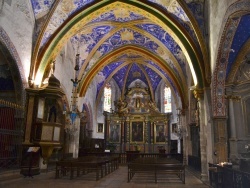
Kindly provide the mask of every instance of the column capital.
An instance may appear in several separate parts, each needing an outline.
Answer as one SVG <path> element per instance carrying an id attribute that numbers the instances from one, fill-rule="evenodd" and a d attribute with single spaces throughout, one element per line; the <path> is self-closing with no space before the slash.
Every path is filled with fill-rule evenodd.
<path id="1" fill-rule="evenodd" d="M 199 99 L 203 98 L 204 94 L 204 90 L 202 89 L 194 89 L 193 92 L 194 96 L 197 100 L 201 100 Z"/>
<path id="2" fill-rule="evenodd" d="M 225 99 L 229 99 L 230 101 L 230 99 L 234 101 L 240 101 L 241 97 L 242 96 L 230 95 L 225 95 Z"/>

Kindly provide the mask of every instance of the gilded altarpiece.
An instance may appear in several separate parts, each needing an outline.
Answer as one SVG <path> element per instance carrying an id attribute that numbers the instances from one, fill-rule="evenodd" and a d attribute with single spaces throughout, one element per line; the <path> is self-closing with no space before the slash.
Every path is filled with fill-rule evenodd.
<path id="1" fill-rule="evenodd" d="M 115 145 L 115 152 L 137 151 L 145 153 L 158 153 L 159 147 L 164 148 L 168 153 L 169 149 L 169 120 L 172 113 L 161 113 L 158 109 L 155 103 L 149 93 L 148 89 L 140 88 L 141 87 L 136 87 L 128 90 L 123 100 L 122 98 L 114 102 L 116 107 L 115 111 L 111 113 L 105 112 L 105 135 L 106 145 L 112 143 L 112 145 Z"/>

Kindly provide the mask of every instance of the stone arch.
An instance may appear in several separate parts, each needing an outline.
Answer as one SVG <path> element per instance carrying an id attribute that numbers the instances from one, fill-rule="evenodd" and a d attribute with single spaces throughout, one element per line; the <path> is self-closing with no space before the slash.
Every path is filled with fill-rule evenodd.
<path id="1" fill-rule="evenodd" d="M 183 86 L 180 81 L 177 77 L 165 63 L 159 58 L 151 54 L 145 50 L 139 48 L 135 46 L 129 45 L 130 46 L 125 46 L 116 50 L 115 50 L 107 55 L 103 58 L 90 69 L 89 73 L 87 73 L 83 81 L 81 82 L 80 87 L 79 94 L 80 96 L 84 96 L 87 90 L 89 85 L 98 71 L 104 66 L 110 62 L 108 61 L 112 61 L 112 59 L 116 58 L 117 54 L 118 54 L 127 50 L 134 50 L 138 53 L 142 53 L 150 59 L 157 62 L 160 67 L 170 76 L 175 84 L 181 98 L 182 102 L 182 104 L 186 104 L 186 102 L 187 102 L 185 93 L 187 90 L 186 86 Z M 121 66 L 125 66 L 125 64 L 121 65 Z"/>
<path id="2" fill-rule="evenodd" d="M 90 131 L 92 127 L 92 131 L 93 129 L 93 114 L 91 108 L 92 110 L 91 104 L 87 103 L 89 104 L 84 104 L 86 111 L 88 115 L 88 121 L 89 123 L 87 127 Z"/>
<path id="3" fill-rule="evenodd" d="M 148 13 L 145 15 L 151 17 L 155 21 L 161 22 L 166 29 L 172 28 L 171 32 L 175 35 L 175 39 L 179 41 L 183 50 L 188 57 L 189 63 L 192 68 L 193 77 L 194 75 L 197 79 L 197 87 L 202 88 L 208 83 L 206 83 L 205 74 L 204 63 L 202 58 L 198 51 L 194 46 L 194 44 L 190 36 L 183 30 L 178 23 L 174 21 L 172 17 L 170 17 L 165 13 L 159 14 L 162 10 L 155 7 L 150 7 L 140 3 L 136 2 L 129 1 L 125 3 L 129 6 L 133 6 L 136 9 L 141 9 Z M 47 62 L 48 63 L 53 60 L 57 54 L 59 50 L 64 44 L 65 41 L 71 36 L 73 31 L 74 31 L 87 21 L 86 20 L 93 11 L 106 8 L 114 3 L 122 3 L 118 1 L 110 2 L 102 1 L 104 2 L 99 4 L 95 6 L 87 12 L 83 10 L 74 15 L 74 17 L 68 19 L 68 21 L 60 28 L 61 30 L 56 33 L 50 40 L 47 46 L 42 51 L 36 61 L 32 61 L 32 66 L 34 66 L 34 71 L 31 72 L 30 75 L 35 76 L 35 81 L 39 83 L 45 67 Z M 81 22 L 80 24 L 79 19 Z"/>
<path id="4" fill-rule="evenodd" d="M 8 35 L 2 27 L 0 25 L 0 45 L 2 44 L 3 46 L 6 50 L 7 55 L 8 55 L 13 59 L 15 63 L 9 63 L 9 65 L 13 80 L 16 93 L 16 102 L 21 105 L 24 105 L 25 101 L 25 87 L 27 86 L 27 82 L 25 78 L 23 67 L 21 61 L 21 60 L 16 49 L 14 45 L 11 41 Z"/>
<path id="5" fill-rule="evenodd" d="M 214 117 L 224 117 L 226 114 L 226 108 L 224 92 L 226 76 L 226 72 L 225 71 L 228 63 L 228 59 L 230 51 L 230 48 L 228 48 L 228 44 L 231 44 L 233 40 L 234 36 L 234 34 L 237 30 L 237 26 L 240 20 L 240 17 L 248 12 L 249 14 L 250 6 L 250 2 L 247 0 L 245 0 L 240 2 L 236 2 L 229 7 L 225 15 L 222 25 L 223 30 L 220 31 L 221 40 L 219 44 L 218 51 L 215 68 L 213 75 L 212 86 L 212 95 L 213 111 L 212 113 Z"/>

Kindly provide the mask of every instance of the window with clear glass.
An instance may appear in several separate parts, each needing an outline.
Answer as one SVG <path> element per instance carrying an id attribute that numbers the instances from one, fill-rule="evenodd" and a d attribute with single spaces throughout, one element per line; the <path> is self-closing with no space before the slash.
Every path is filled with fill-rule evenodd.
<path id="1" fill-rule="evenodd" d="M 111 106 L 111 88 L 110 84 L 107 84 L 104 89 L 104 111 L 110 112 Z"/>
<path id="2" fill-rule="evenodd" d="M 164 111 L 165 113 L 172 112 L 171 99 L 171 89 L 169 87 L 165 86 L 164 91 Z"/>

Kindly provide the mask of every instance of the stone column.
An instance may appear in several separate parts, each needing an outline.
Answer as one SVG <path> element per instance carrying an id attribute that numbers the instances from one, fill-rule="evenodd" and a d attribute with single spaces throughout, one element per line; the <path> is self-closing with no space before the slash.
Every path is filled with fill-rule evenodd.
<path id="1" fill-rule="evenodd" d="M 198 101 L 198 105 L 199 123 L 198 121 L 200 128 L 200 143 L 201 161 L 201 180 L 204 181 L 208 181 L 208 172 L 207 153 L 207 138 L 205 120 L 205 108 L 204 95 L 204 91 L 200 89 L 195 89 L 194 91 L 194 95 L 195 97 Z"/>
<path id="2" fill-rule="evenodd" d="M 186 110 L 182 110 L 182 116 L 183 114 L 182 123 L 183 141 L 183 164 L 186 165 L 187 155 L 188 155 L 187 150 L 188 152 L 187 143 L 187 118 L 186 114 L 188 114 Z"/>
<path id="3" fill-rule="evenodd" d="M 177 148 L 177 153 L 181 154 L 182 152 L 181 153 L 181 149 L 183 146 L 181 145 L 181 141 L 183 134 L 182 136 L 183 132 L 182 134 L 183 127 L 182 120 L 182 113 L 183 109 L 182 111 L 181 109 L 179 113 L 181 114 L 177 114 L 178 118 L 178 126 L 177 124 L 178 129 L 178 133 Z"/>
<path id="4" fill-rule="evenodd" d="M 234 115 L 233 100 L 233 96 L 228 96 L 229 103 L 229 107 L 228 109 L 229 113 L 230 127 L 230 139 L 236 139 L 236 134 L 235 119 Z"/>
<path id="5" fill-rule="evenodd" d="M 69 147 L 69 153 L 73 153 L 73 158 L 78 158 L 79 148 L 79 143 L 80 127 L 80 117 L 76 117 L 74 124 L 72 128 L 74 130 L 71 134 L 70 136 Z"/>
<path id="6" fill-rule="evenodd" d="M 228 100 L 228 107 L 229 117 L 230 133 L 229 144 L 230 142 L 229 148 L 230 146 L 230 152 L 229 157 L 231 162 L 236 163 L 237 163 L 238 156 L 237 147 L 237 139 L 235 119 L 234 103 L 240 100 L 240 97 L 231 95 L 230 95 L 226 97 Z"/>
<path id="7" fill-rule="evenodd" d="M 73 158 L 78 158 L 79 149 L 79 145 L 80 131 L 80 117 L 78 116 L 75 121 L 76 131 L 77 129 L 75 136 L 75 144 L 74 142 L 75 146 L 75 149 L 73 153 Z"/>

